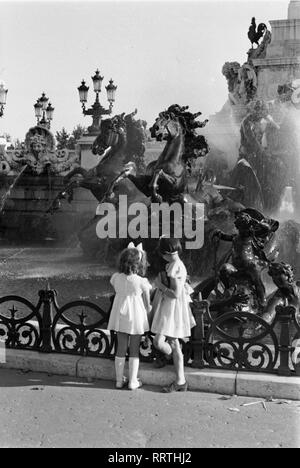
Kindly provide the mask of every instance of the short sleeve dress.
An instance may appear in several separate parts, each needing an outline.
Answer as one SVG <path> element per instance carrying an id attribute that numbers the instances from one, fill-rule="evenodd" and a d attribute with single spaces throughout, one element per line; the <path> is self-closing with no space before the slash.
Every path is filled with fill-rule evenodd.
<path id="1" fill-rule="evenodd" d="M 136 274 L 126 275 L 123 273 L 115 273 L 111 279 L 111 283 L 114 288 L 116 293 L 113 304 L 107 329 L 112 331 L 121 332 L 133 335 L 141 335 L 150 330 L 149 327 L 147 313 L 142 296 L 144 292 L 149 291 L 152 287 L 148 280 Z"/>
<path id="2" fill-rule="evenodd" d="M 191 336 L 191 330 L 196 324 L 195 320 L 191 311 L 190 304 L 191 300 L 190 295 L 193 290 L 186 282 L 187 278 L 187 272 L 185 266 L 182 261 L 179 259 L 172 263 L 166 265 L 166 271 L 168 278 L 175 278 L 179 281 L 181 288 L 180 296 L 177 298 L 170 298 L 157 289 L 154 297 L 152 306 L 153 320 L 151 330 L 153 333 L 165 335 L 165 336 L 175 338 L 183 338 Z"/>

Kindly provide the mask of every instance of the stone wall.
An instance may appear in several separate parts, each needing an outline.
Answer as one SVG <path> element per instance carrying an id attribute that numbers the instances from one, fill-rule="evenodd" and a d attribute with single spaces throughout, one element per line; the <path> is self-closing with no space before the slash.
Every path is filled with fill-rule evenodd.
<path id="1" fill-rule="evenodd" d="M 63 177 L 57 177 L 51 179 L 50 186 L 48 177 L 30 177 L 26 176 L 16 185 L 5 203 L 4 208 L 0 216 L 0 232 L 2 238 L 12 241 L 24 241 L 39 242 L 52 239 L 51 240 L 59 242 L 66 242 L 78 232 L 83 227 L 85 223 L 95 215 L 97 205 L 97 201 L 88 190 L 80 189 L 74 190 L 74 200 L 69 204 L 67 200 L 63 200 L 61 210 L 51 215 L 47 211 L 56 195 L 63 187 Z M 7 189 L 15 178 L 8 176 L 2 176 L 0 179 L 0 197 L 4 196 Z"/>

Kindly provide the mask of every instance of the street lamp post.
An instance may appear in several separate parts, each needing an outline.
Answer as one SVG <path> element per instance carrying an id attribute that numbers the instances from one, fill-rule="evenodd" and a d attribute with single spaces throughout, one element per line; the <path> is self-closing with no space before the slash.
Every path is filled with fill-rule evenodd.
<path id="1" fill-rule="evenodd" d="M 4 108 L 6 104 L 7 95 L 8 91 L 8 89 L 5 89 L 5 84 L 2 82 L 0 85 L 0 117 L 2 117 L 4 113 Z"/>
<path id="2" fill-rule="evenodd" d="M 53 119 L 54 108 L 49 101 L 49 98 L 46 97 L 45 93 L 42 93 L 42 95 L 37 101 L 34 105 L 35 115 L 37 119 L 37 124 L 44 127 L 48 129 L 50 129 L 51 124 L 51 120 Z"/>
<path id="3" fill-rule="evenodd" d="M 79 93 L 79 98 L 82 105 L 83 115 L 88 115 L 92 116 L 93 122 L 91 126 L 88 129 L 90 135 L 98 135 L 101 130 L 101 120 L 103 115 L 111 114 L 113 106 L 115 99 L 115 93 L 117 88 L 114 84 L 112 78 L 106 87 L 107 95 L 107 99 L 109 103 L 109 109 L 103 108 L 99 100 L 99 93 L 101 92 L 101 88 L 102 82 L 104 77 L 100 75 L 98 68 L 92 78 L 94 90 L 96 94 L 96 98 L 94 104 L 87 110 L 85 105 L 87 101 L 89 87 L 88 87 L 83 79 L 81 85 L 77 88 Z"/>

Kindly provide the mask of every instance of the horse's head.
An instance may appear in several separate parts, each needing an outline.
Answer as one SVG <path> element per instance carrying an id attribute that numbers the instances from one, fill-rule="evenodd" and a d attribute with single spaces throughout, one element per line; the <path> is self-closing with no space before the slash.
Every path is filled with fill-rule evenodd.
<path id="1" fill-rule="evenodd" d="M 168 140 L 177 136 L 178 136 L 182 128 L 180 121 L 176 114 L 168 109 L 169 110 L 161 112 L 155 121 L 154 125 L 150 129 L 151 137 L 156 139 L 158 141 Z"/>
<path id="2" fill-rule="evenodd" d="M 192 113 L 187 110 L 190 106 L 181 106 L 177 104 L 172 104 L 167 110 L 160 113 L 153 126 L 150 130 L 151 132 L 151 137 L 159 141 L 166 140 L 173 138 L 181 133 L 185 135 L 186 141 L 193 139 L 193 143 L 196 148 L 195 149 L 199 152 L 194 154 L 194 157 L 202 156 L 208 152 L 208 147 L 205 138 L 197 134 L 195 130 L 198 128 L 204 127 L 208 121 L 200 122 L 196 120 L 201 114 L 202 112 Z"/>
<path id="3" fill-rule="evenodd" d="M 106 119 L 101 122 L 101 132 L 94 142 L 92 146 L 92 150 L 93 154 L 103 155 L 104 152 L 110 147 L 115 147 L 122 141 L 126 140 L 126 123 L 124 117 L 125 113 L 117 115 L 109 119 Z"/>

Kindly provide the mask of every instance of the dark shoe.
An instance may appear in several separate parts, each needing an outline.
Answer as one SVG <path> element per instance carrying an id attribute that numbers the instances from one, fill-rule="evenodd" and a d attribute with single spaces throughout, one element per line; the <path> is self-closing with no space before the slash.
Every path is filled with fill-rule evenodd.
<path id="1" fill-rule="evenodd" d="M 186 381 L 184 384 L 180 385 L 174 382 L 169 386 L 167 387 L 163 387 L 162 392 L 164 393 L 181 392 L 186 392 L 188 389 L 188 385 Z"/>

